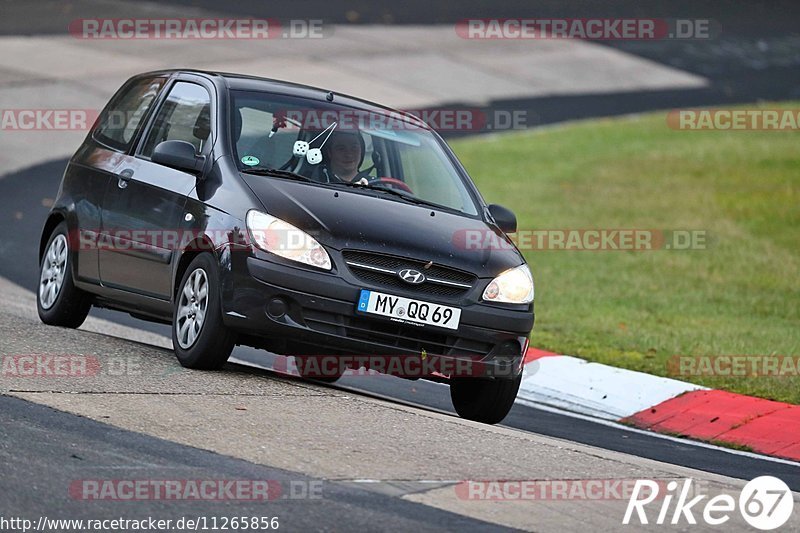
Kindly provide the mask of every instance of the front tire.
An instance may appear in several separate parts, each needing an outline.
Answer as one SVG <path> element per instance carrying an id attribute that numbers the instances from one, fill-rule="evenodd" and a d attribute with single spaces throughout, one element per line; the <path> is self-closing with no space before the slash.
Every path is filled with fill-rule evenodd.
<path id="1" fill-rule="evenodd" d="M 193 369 L 214 370 L 221 368 L 230 356 L 235 344 L 235 335 L 225 327 L 222 320 L 221 301 L 218 271 L 213 255 L 209 253 L 202 253 L 193 260 L 183 275 L 175 301 L 172 329 L 173 346 L 178 360 L 182 366 Z"/>
<path id="2" fill-rule="evenodd" d="M 495 424 L 501 422 L 507 415 L 514 403 L 522 380 L 522 374 L 513 379 L 452 378 L 450 384 L 451 399 L 457 413 L 463 418 L 489 424 Z"/>
<path id="3" fill-rule="evenodd" d="M 41 322 L 50 325 L 76 329 L 81 326 L 87 317 L 92 305 L 92 299 L 90 295 L 75 287 L 72 275 L 69 248 L 69 237 L 67 223 L 62 221 L 53 231 L 49 239 L 40 264 L 40 279 L 37 292 L 37 309 Z"/>

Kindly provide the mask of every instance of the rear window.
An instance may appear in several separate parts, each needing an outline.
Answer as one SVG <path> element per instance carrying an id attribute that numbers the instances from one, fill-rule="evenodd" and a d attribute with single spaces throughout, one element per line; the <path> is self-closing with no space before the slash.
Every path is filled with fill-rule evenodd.
<path id="1" fill-rule="evenodd" d="M 96 140 L 112 148 L 122 151 L 128 150 L 144 118 L 147 114 L 152 104 L 165 82 L 166 78 L 140 80 L 125 87 L 115 96 L 103 112 L 93 135 Z"/>

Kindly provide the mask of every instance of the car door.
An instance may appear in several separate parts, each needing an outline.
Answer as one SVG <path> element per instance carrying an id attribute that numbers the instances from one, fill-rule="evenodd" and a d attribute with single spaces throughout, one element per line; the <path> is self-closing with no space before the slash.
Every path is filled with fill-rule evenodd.
<path id="1" fill-rule="evenodd" d="M 131 147 L 144 120 L 166 81 L 167 77 L 134 78 L 124 85 L 106 106 L 89 136 L 70 162 L 64 177 L 63 190 L 69 191 L 75 206 L 76 228 L 78 235 L 75 266 L 78 279 L 95 283 L 100 282 L 97 243 L 101 228 L 102 204 L 107 187 L 126 153 Z"/>
<path id="2" fill-rule="evenodd" d="M 162 300 L 169 300 L 171 296 L 171 278 L 172 264 L 180 244 L 187 195 L 193 190 L 197 182 L 197 176 L 150 161 L 154 149 L 161 142 L 168 140 L 183 140 L 193 144 L 198 153 L 207 152 L 210 135 L 210 91 L 200 83 L 178 80 L 172 84 L 145 132 L 135 154 L 125 156 L 118 167 L 115 178 L 108 184 L 103 203 L 101 240 L 110 246 L 100 246 L 99 257 L 101 281 L 103 285 Z"/>

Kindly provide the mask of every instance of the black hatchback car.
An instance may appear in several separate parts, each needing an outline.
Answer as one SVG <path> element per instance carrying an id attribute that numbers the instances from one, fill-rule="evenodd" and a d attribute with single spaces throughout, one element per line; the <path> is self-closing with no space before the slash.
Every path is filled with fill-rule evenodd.
<path id="1" fill-rule="evenodd" d="M 516 398 L 533 321 L 534 284 L 527 264 L 506 234 L 516 231 L 516 218 L 508 209 L 486 203 L 446 143 L 423 122 L 409 114 L 322 89 L 247 76 L 197 71 L 162 71 L 134 76 L 115 94 L 68 165 L 40 242 L 41 276 L 37 293 L 39 317 L 49 325 L 80 327 L 92 305 L 120 310 L 139 318 L 172 324 L 174 350 L 182 366 L 200 369 L 220 369 L 238 343 L 294 356 L 302 376 L 332 381 L 348 369 L 368 368 L 413 378 L 448 379 L 455 411 L 466 418 L 495 424 L 504 418 Z"/>

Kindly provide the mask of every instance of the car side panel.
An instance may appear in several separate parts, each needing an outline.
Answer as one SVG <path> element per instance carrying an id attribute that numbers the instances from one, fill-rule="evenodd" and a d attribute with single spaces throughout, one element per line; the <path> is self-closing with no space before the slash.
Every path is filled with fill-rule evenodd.
<path id="1" fill-rule="evenodd" d="M 103 202 L 101 242 L 111 246 L 101 246 L 99 252 L 100 274 L 103 285 L 129 291 L 155 298 L 169 300 L 171 296 L 171 272 L 175 259 L 175 251 L 180 245 L 180 231 L 182 226 L 186 196 L 195 187 L 196 176 L 131 156 L 124 156 L 115 176 L 107 184 Z"/>
<path id="2" fill-rule="evenodd" d="M 74 256 L 74 273 L 76 280 L 92 283 L 99 283 L 98 252 L 96 244 L 102 223 L 102 203 L 106 187 L 124 155 L 87 142 L 76 154 L 69 163 L 62 182 L 61 195 L 57 198 L 54 208 L 59 208 L 70 214 L 68 221 L 70 233 L 70 242 Z"/>

